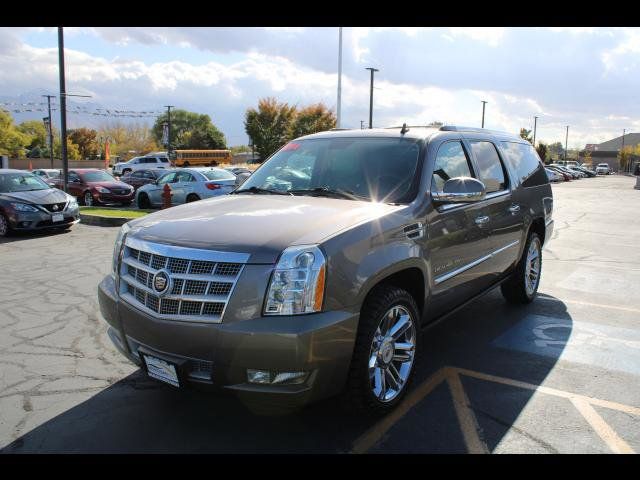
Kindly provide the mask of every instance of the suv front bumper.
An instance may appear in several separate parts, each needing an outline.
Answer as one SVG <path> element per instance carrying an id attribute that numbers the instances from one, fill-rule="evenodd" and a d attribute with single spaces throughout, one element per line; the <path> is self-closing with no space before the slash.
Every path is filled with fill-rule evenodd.
<path id="1" fill-rule="evenodd" d="M 98 290 L 101 313 L 110 326 L 109 336 L 120 352 L 139 366 L 143 365 L 138 349 L 180 365 L 180 385 L 197 384 L 233 391 L 248 403 L 294 407 L 303 405 L 339 393 L 345 384 L 355 341 L 358 319 L 358 312 L 336 311 L 298 316 L 271 316 L 227 323 L 202 323 L 161 320 L 137 309 L 117 297 L 113 277 L 107 276 L 100 284 Z M 274 372 L 310 372 L 307 380 L 301 384 L 268 385 L 247 383 L 247 369 L 268 370 Z"/>

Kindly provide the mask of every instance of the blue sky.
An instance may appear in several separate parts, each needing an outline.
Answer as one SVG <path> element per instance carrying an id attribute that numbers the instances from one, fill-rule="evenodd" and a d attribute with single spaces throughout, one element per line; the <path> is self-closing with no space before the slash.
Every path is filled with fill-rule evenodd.
<path id="1" fill-rule="evenodd" d="M 484 127 L 517 133 L 520 127 L 532 128 L 534 115 L 539 116 L 537 138 L 545 142 L 564 141 L 565 125 L 570 125 L 569 148 L 599 142 L 621 135 L 623 129 L 640 132 L 638 111 L 640 67 L 640 29 L 634 28 L 343 28 L 343 78 L 342 127 L 360 127 L 360 120 L 368 120 L 369 74 L 365 67 L 378 67 L 374 97 L 374 126 L 425 124 L 434 120 L 479 127 L 483 100 L 488 100 Z M 245 109 L 255 106 L 260 97 L 271 96 L 298 105 L 320 102 L 336 108 L 338 28 L 105 28 L 65 28 L 67 91 L 92 95 L 91 102 L 110 108 L 156 111 L 169 104 L 210 115 L 217 126 L 224 132 L 230 145 L 247 144 L 243 123 Z M 37 89 L 54 93 L 58 90 L 57 53 L 57 31 L 51 28 L 0 28 L 0 95 L 17 96 Z M 75 116 L 69 123 L 82 122 L 82 116 Z"/>

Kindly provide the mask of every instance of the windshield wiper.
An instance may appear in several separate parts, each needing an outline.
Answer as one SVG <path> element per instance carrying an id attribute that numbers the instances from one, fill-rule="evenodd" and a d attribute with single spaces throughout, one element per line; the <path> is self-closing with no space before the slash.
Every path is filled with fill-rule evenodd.
<path id="1" fill-rule="evenodd" d="M 290 195 L 288 191 L 280 191 L 276 190 L 268 189 L 252 186 L 251 188 L 235 190 L 230 193 L 235 194 L 246 192 L 257 194 L 262 194 L 264 193 L 269 194 L 286 195 Z"/>
<path id="2" fill-rule="evenodd" d="M 310 193 L 320 195 L 328 196 L 332 196 L 354 200 L 363 200 L 370 201 L 370 198 L 362 195 L 356 194 L 354 192 L 337 189 L 332 189 L 326 186 L 321 187 L 317 187 L 309 189 L 299 189 L 289 190 L 289 193 L 296 194 L 301 194 Z"/>

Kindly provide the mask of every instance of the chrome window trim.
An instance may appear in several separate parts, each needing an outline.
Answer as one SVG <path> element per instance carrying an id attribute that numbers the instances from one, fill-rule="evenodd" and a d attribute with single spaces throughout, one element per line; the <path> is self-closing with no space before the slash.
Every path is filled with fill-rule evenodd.
<path id="1" fill-rule="evenodd" d="M 435 277 L 434 282 L 437 285 L 458 275 L 478 265 L 502 252 L 520 243 L 519 239 L 512 242 L 492 252 L 450 272 L 449 272 L 438 277 Z"/>
<path id="2" fill-rule="evenodd" d="M 442 205 L 437 207 L 440 212 L 443 212 L 451 210 L 455 208 L 468 206 L 471 205 L 476 205 L 485 201 L 488 200 L 509 194 L 511 193 L 511 189 L 507 189 L 486 194 L 483 200 L 475 202 L 461 203 L 457 204 L 453 203 Z"/>

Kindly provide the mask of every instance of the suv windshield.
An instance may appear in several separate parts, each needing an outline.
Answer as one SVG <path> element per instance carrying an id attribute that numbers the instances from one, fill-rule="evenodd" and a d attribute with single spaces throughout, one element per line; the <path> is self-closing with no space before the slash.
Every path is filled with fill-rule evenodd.
<path id="1" fill-rule="evenodd" d="M 335 138 L 329 138 L 302 140 L 287 144 L 246 180 L 237 193 L 248 191 L 266 193 L 273 191 L 298 195 L 311 195 L 334 196 L 341 198 L 353 198 L 390 203 L 408 203 L 415 198 L 417 187 L 417 175 L 420 146 L 419 140 L 402 138 L 373 138 L 369 137 L 349 138 Z"/>
<path id="2" fill-rule="evenodd" d="M 0 193 L 6 193 L 39 190 L 49 189 L 52 187 L 37 176 L 30 173 L 6 173 L 4 174 L 0 174 Z"/>
<path id="3" fill-rule="evenodd" d="M 105 172 L 101 171 L 91 172 L 83 173 L 80 175 L 85 182 L 91 182 L 116 181 L 114 177 Z"/>

